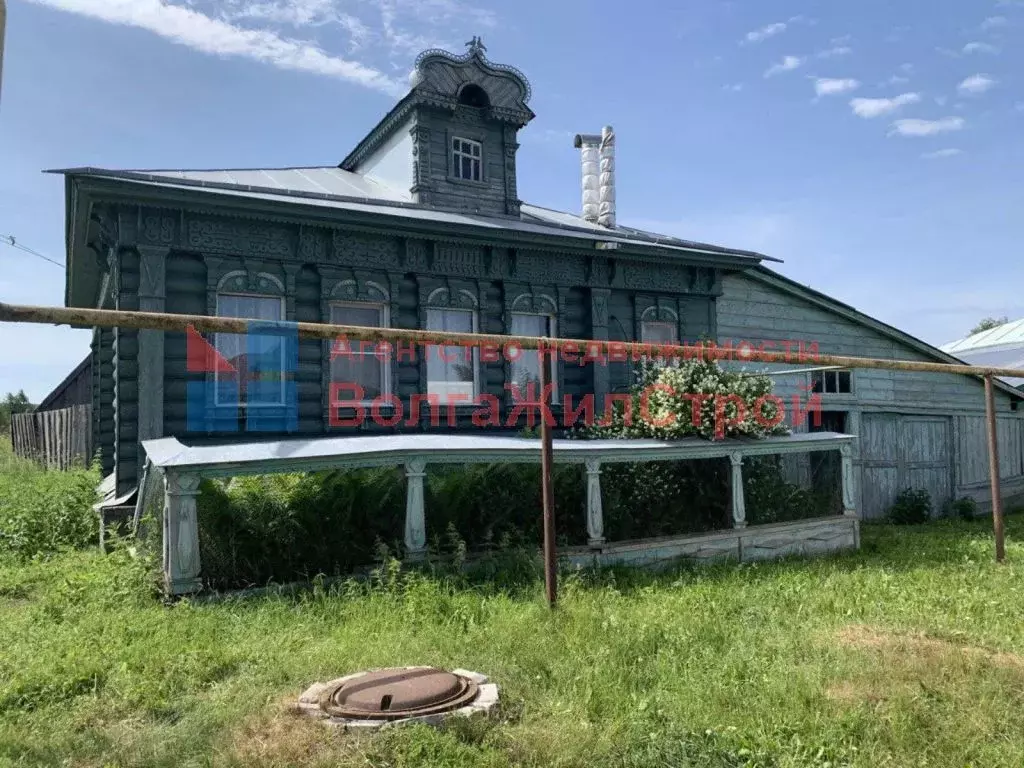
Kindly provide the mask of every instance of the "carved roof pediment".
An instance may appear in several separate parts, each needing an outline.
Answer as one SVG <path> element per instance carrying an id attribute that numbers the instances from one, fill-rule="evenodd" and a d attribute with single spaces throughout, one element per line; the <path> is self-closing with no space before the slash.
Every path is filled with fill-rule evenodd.
<path id="1" fill-rule="evenodd" d="M 483 45 L 479 38 L 474 38 L 465 54 L 458 55 L 439 49 L 426 50 L 418 56 L 412 79 L 413 92 L 427 103 L 457 105 L 461 91 L 469 84 L 477 85 L 486 93 L 490 103 L 489 117 L 514 123 L 523 126 L 535 116 L 527 105 L 531 95 L 531 87 L 525 75 L 515 67 L 493 63 L 486 58 Z"/>

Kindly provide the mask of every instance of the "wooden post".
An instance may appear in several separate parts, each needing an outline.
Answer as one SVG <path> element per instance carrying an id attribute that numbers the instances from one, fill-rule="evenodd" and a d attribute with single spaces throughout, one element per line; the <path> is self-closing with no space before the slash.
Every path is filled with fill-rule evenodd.
<path id="1" fill-rule="evenodd" d="M 737 529 L 747 528 L 742 470 L 742 454 L 738 452 L 730 453 L 731 475 L 731 511 L 733 519 L 733 527 Z"/>
<path id="2" fill-rule="evenodd" d="M 201 573 L 197 513 L 197 496 L 199 491 L 200 479 L 198 475 L 167 472 L 165 476 L 165 495 L 163 529 L 163 564 L 165 587 L 169 595 L 179 595 L 197 592 L 201 587 Z"/>
<path id="3" fill-rule="evenodd" d="M 995 540 L 995 554 L 997 562 L 1003 562 L 1005 558 L 1004 525 L 1001 495 L 997 424 L 994 401 L 994 387 L 992 374 L 987 374 L 985 378 L 985 394 L 988 446 L 993 524 Z"/>
<path id="4" fill-rule="evenodd" d="M 407 480 L 407 496 L 405 529 L 404 538 L 406 559 L 413 561 L 422 559 L 426 552 L 426 541 L 424 495 L 424 484 L 426 461 L 422 459 L 414 459 L 407 462 L 405 466 L 405 472 Z"/>
<path id="5" fill-rule="evenodd" d="M 545 358 L 545 349 L 538 350 L 540 377 L 541 419 L 541 465 L 543 516 L 543 549 L 544 555 L 546 596 L 549 608 L 554 608 L 557 600 L 557 569 L 555 540 L 554 495 L 552 476 L 553 450 L 552 435 L 547 418 L 547 395 L 549 384 L 548 362 Z"/>
<path id="6" fill-rule="evenodd" d="M 587 516 L 586 520 L 589 546 L 594 549 L 601 549 L 605 542 L 604 534 L 603 511 L 600 481 L 601 464 L 599 459 L 585 459 L 586 475 L 586 502 Z"/>

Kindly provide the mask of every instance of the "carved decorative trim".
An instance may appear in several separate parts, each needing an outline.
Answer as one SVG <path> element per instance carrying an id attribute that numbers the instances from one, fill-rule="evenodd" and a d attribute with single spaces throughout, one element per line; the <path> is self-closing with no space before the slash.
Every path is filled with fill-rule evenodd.
<path id="1" fill-rule="evenodd" d="M 642 310 L 640 317 L 640 322 L 649 322 L 654 321 L 678 323 L 679 315 L 676 310 L 662 304 L 653 304 Z"/>
<path id="2" fill-rule="evenodd" d="M 196 218 L 187 219 L 186 243 L 189 248 L 202 252 L 216 252 L 258 258 L 290 258 L 295 256 L 294 235 L 290 228 L 266 224 L 251 224 L 242 226 L 233 221 L 221 218 Z"/>
<path id="3" fill-rule="evenodd" d="M 285 296 L 287 293 L 284 285 L 278 277 L 266 272 L 260 272 L 246 269 L 232 271 L 223 276 L 216 284 L 216 293 L 256 293 L 280 296 Z"/>
<path id="4" fill-rule="evenodd" d="M 433 308 L 445 308 L 471 310 L 477 310 L 479 306 L 478 298 L 469 289 L 458 289 L 446 287 L 441 287 L 433 290 L 428 293 L 424 302 L 424 307 Z"/>
<path id="5" fill-rule="evenodd" d="M 372 280 L 351 278 L 336 281 L 330 291 L 329 296 L 331 300 L 357 301 L 381 304 L 386 304 L 390 303 L 389 291 L 379 282 Z"/>
<path id="6" fill-rule="evenodd" d="M 532 314 L 544 314 L 554 316 L 558 314 L 558 308 L 556 300 L 552 296 L 545 294 L 525 293 L 521 293 L 512 299 L 510 309 L 511 312 L 527 313 Z"/>

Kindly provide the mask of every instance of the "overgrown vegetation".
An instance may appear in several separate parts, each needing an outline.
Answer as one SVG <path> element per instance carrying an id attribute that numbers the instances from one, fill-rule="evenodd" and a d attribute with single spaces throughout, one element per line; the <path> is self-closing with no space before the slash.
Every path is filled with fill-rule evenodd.
<path id="1" fill-rule="evenodd" d="M 8 441 L 0 438 L 0 553 L 8 552 L 23 558 L 52 553 L 67 547 L 81 547 L 96 543 L 98 536 L 98 519 L 91 508 L 97 499 L 95 490 L 100 478 L 97 468 L 79 468 L 64 472 L 48 471 L 33 462 L 15 457 Z"/>
<path id="2" fill-rule="evenodd" d="M 947 502 L 944 509 L 944 516 L 949 517 L 959 517 L 968 520 L 972 520 L 977 516 L 978 508 L 977 502 L 971 497 L 963 497 Z"/>
<path id="3" fill-rule="evenodd" d="M 1014 598 L 1024 587 L 1024 520 L 1008 516 L 1007 563 L 994 564 L 990 522 L 939 521 L 920 527 L 864 526 L 862 552 L 831 558 L 754 565 L 678 568 L 658 576 L 641 572 L 562 573 L 559 607 L 553 614 L 543 604 L 543 581 L 530 569 L 501 586 L 453 575 L 435 576 L 386 566 L 370 583 L 348 582 L 295 595 L 164 606 L 152 598 L 147 567 L 126 554 L 66 553 L 44 563 L 0 557 L 0 765 L 180 768 L 192 766 L 462 768 L 711 766 L 717 768 L 875 768 L 882 766 L 1019 768 L 1024 762 L 1024 734 L 1018 719 L 1024 700 L 1024 603 Z M 493 720 L 455 724 L 442 730 L 403 728 L 368 737 L 347 735 L 294 715 L 290 705 L 308 684 L 362 668 L 411 664 L 472 668 L 489 674 L 501 686 L 502 710 Z"/>
<path id="4" fill-rule="evenodd" d="M 915 525 L 925 523 L 931 518 L 932 504 L 930 495 L 926 489 L 907 488 L 899 493 L 889 511 L 889 518 L 893 523 L 901 525 Z"/>
<path id="5" fill-rule="evenodd" d="M 241 477 L 226 481 L 204 481 L 199 505 L 200 543 L 205 581 L 216 588 L 231 588 L 346 574 L 379 560 L 382 554 L 402 555 L 406 499 L 404 471 L 399 467 L 365 470 Z M 540 538 L 540 468 L 532 465 L 470 465 L 463 467 L 432 467 L 427 477 L 425 502 L 430 516 L 429 542 L 433 557 L 450 557 L 459 547 L 472 552 L 506 551 L 528 546 L 535 548 Z M 579 468 L 559 466 L 554 474 L 560 545 L 584 542 L 582 507 L 584 490 Z"/>
<path id="6" fill-rule="evenodd" d="M 29 401 L 22 389 L 17 393 L 8 392 L 0 402 L 0 432 L 7 432 L 10 428 L 12 415 L 29 412 L 34 406 Z"/>
<path id="7" fill-rule="evenodd" d="M 778 420 L 781 415 L 776 404 L 770 400 L 773 384 L 769 376 L 723 368 L 715 361 L 691 360 L 671 364 L 647 363 L 639 366 L 630 409 L 618 407 L 610 424 L 589 426 L 578 431 L 581 438 L 634 438 L 677 439 L 698 437 L 709 440 L 741 436 L 761 438 L 788 433 Z M 730 461 L 726 459 L 608 465 L 603 468 L 602 487 L 605 497 L 606 532 L 610 540 L 701 532 L 732 526 L 729 505 Z M 783 462 L 778 457 L 750 458 L 744 462 L 745 503 L 750 524 L 788 521 L 824 515 L 832 511 L 829 496 L 835 489 L 811 490 L 786 480 Z M 715 396 L 730 398 L 718 414 Z M 693 395 L 709 395 L 698 407 Z"/>

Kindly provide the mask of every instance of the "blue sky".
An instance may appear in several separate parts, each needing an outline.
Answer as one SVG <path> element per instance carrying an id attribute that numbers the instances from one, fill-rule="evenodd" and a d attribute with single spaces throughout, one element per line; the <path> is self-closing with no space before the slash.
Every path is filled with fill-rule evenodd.
<path id="1" fill-rule="evenodd" d="M 921 0 L 674 2 L 415 0 L 10 0 L 0 110 L 0 233 L 63 262 L 63 181 L 41 169 L 90 165 L 118 168 L 263 167 L 336 164 L 402 94 L 415 54 L 436 44 L 459 52 L 474 33 L 483 36 L 491 60 L 518 66 L 532 80 L 536 118 L 521 134 L 518 190 L 526 201 L 574 212 L 579 208 L 579 159 L 570 136 L 612 124 L 616 129 L 619 222 L 736 247 L 753 248 L 784 260 L 779 271 L 937 345 L 960 337 L 983 315 L 1024 316 L 1024 82 L 1024 0 L 945 2 Z M 88 352 L 89 332 L 30 326 L 4 326 L 0 392 L 21 388 L 37 401 Z M 61 305 L 63 271 L 22 251 L 0 245 L 0 299 L 10 302 Z"/>

